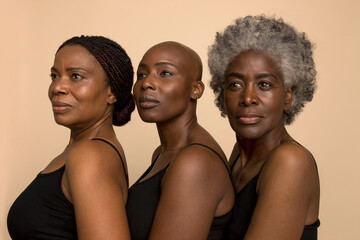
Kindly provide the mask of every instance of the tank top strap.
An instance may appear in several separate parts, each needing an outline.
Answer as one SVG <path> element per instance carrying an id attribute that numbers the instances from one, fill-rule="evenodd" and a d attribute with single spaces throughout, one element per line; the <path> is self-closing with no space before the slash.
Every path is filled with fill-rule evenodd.
<path id="1" fill-rule="evenodd" d="M 240 157 L 240 153 L 239 153 L 236 158 L 234 162 L 230 167 L 231 172 L 232 171 L 236 163 Z"/>
<path id="2" fill-rule="evenodd" d="M 129 181 L 128 174 L 125 167 L 125 164 L 122 158 L 120 153 L 116 147 L 110 142 L 104 139 L 100 138 L 94 138 L 90 140 L 98 140 L 108 144 L 109 145 L 115 150 L 120 158 L 124 172 L 127 184 L 128 185 L 129 185 Z"/>
<path id="3" fill-rule="evenodd" d="M 224 159 L 221 157 L 219 153 L 210 147 L 206 145 L 199 143 L 192 143 L 186 146 L 196 145 L 199 145 L 206 148 L 210 150 L 214 153 L 219 157 L 221 161 L 224 165 L 227 171 L 231 181 L 233 187 L 235 191 L 236 194 L 236 189 L 233 178 L 232 177 L 231 170 L 228 166 Z"/>
<path id="4" fill-rule="evenodd" d="M 151 164 L 147 169 L 139 178 L 135 183 L 135 184 L 138 183 L 151 171 L 159 157 L 161 153 L 159 153 Z M 169 165 L 168 163 L 167 166 L 166 165 L 165 170 Z"/>
<path id="5" fill-rule="evenodd" d="M 226 168 L 228 172 L 228 173 L 232 173 L 231 172 L 227 165 L 225 161 L 220 155 L 219 153 L 210 147 L 206 145 L 199 143 L 192 143 L 186 146 L 196 145 L 199 145 L 204 147 L 210 150 L 214 153 L 219 157 Z"/>

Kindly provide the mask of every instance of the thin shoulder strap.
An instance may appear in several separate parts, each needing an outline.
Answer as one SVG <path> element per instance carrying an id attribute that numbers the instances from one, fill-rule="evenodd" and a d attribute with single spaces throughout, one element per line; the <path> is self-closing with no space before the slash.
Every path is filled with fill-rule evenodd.
<path id="1" fill-rule="evenodd" d="M 234 162 L 230 167 L 231 172 L 232 171 L 236 163 L 240 157 L 240 153 L 239 153 L 236 158 Z"/>
<path id="2" fill-rule="evenodd" d="M 113 144 L 106 140 L 101 138 L 94 138 L 90 140 L 98 140 L 106 143 L 112 147 L 117 153 L 120 158 L 123 168 L 124 171 L 127 184 L 128 186 L 129 184 L 128 174 L 126 170 L 124 161 L 123 160 L 119 151 L 118 150 Z"/>
<path id="3" fill-rule="evenodd" d="M 221 157 L 219 153 L 210 147 L 206 145 L 199 143 L 192 143 L 186 146 L 196 145 L 199 145 L 204 147 L 212 151 L 213 152 L 220 158 L 226 169 L 230 178 L 232 184 L 235 191 L 236 193 L 236 189 L 232 176 L 231 171 L 228 166 L 224 159 Z"/>
<path id="4" fill-rule="evenodd" d="M 135 183 L 135 184 L 141 181 L 151 170 L 155 164 L 158 159 L 160 155 L 160 152 L 155 159 L 148 168 L 140 177 Z"/>

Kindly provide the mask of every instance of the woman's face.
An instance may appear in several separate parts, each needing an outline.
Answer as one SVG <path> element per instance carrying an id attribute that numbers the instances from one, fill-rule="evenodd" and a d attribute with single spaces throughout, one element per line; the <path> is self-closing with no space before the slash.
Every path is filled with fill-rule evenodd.
<path id="1" fill-rule="evenodd" d="M 143 121 L 148 122 L 154 122 L 159 123 L 168 121 L 182 115 L 187 110 L 190 103 L 192 88 L 192 82 L 190 74 L 193 74 L 191 69 L 185 58 L 181 49 L 176 47 L 166 46 L 161 45 L 151 49 L 146 53 L 139 64 L 137 72 L 137 80 L 134 86 L 133 90 L 136 103 L 139 114 Z"/>
<path id="2" fill-rule="evenodd" d="M 291 98 L 292 90 L 285 91 L 283 78 L 280 69 L 271 57 L 259 51 L 247 51 L 238 55 L 229 65 L 225 75 L 224 98 L 225 108 L 231 126 L 239 138 L 244 139 L 258 139 L 283 128 L 283 111 L 289 108 L 291 103 Z"/>
<path id="3" fill-rule="evenodd" d="M 109 106 L 109 95 L 111 95 L 111 91 L 106 81 L 106 74 L 100 64 L 92 54 L 86 49 L 79 45 L 67 45 L 58 51 L 55 57 L 54 64 L 51 70 L 51 83 L 49 87 L 48 95 L 51 102 L 55 120 L 58 124 L 77 129 L 87 128 L 104 118 L 106 112 L 112 111 Z"/>

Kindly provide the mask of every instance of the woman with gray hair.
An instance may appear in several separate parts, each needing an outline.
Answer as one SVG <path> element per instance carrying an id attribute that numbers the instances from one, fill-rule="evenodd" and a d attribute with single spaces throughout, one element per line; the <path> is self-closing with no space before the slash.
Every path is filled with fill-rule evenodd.
<path id="1" fill-rule="evenodd" d="M 236 135 L 236 142 L 229 161 L 237 191 L 232 219 L 226 231 L 226 239 L 317 239 L 320 187 L 316 163 L 311 153 L 292 138 L 286 130 L 285 125 L 292 123 L 295 117 L 303 108 L 306 103 L 312 100 L 315 89 L 316 72 L 312 55 L 313 46 L 304 33 L 299 33 L 291 26 L 278 19 L 261 16 L 250 16 L 243 18 L 239 18 L 222 33 L 218 33 L 214 44 L 210 47 L 208 63 L 212 77 L 211 85 L 217 97 L 215 101 L 223 116 L 227 116 L 230 124 Z"/>

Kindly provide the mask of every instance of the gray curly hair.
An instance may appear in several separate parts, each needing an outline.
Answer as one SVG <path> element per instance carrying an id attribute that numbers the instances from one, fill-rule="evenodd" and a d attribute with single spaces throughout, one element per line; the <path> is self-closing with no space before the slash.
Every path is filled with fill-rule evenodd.
<path id="1" fill-rule="evenodd" d="M 262 51 L 270 55 L 280 68 L 284 77 L 285 92 L 290 88 L 293 88 L 292 103 L 290 109 L 284 112 L 284 124 L 288 124 L 292 123 L 296 115 L 301 112 L 306 102 L 311 102 L 316 88 L 316 73 L 314 61 L 312 55 L 313 44 L 309 41 L 304 33 L 299 33 L 291 26 L 285 23 L 281 18 L 267 17 L 262 15 L 258 16 L 248 16 L 244 18 L 238 18 L 233 25 L 229 25 L 223 33 L 217 33 L 215 43 L 209 47 L 208 57 L 208 65 L 212 76 L 210 84 L 216 96 L 215 104 L 220 109 L 222 117 L 226 117 L 226 113 L 224 103 L 224 87 L 225 79 L 224 74 L 229 64 L 233 61 L 236 56 L 245 51 L 252 50 Z"/>

